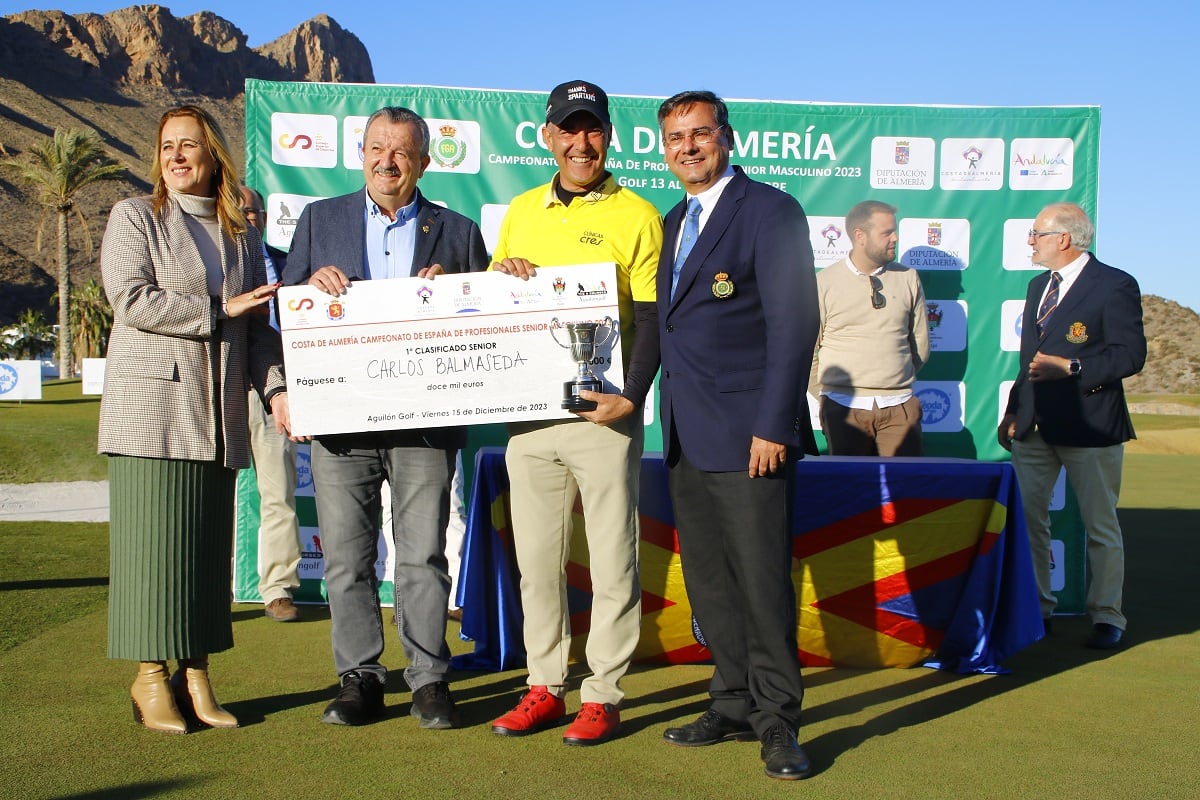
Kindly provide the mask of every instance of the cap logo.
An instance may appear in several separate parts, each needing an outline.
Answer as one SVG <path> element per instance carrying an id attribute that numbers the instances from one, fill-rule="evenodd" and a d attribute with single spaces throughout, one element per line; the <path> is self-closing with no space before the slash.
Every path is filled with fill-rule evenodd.
<path id="1" fill-rule="evenodd" d="M 567 97 L 568 101 L 580 100 L 580 99 L 592 102 L 596 102 L 596 95 L 591 90 L 589 86 L 580 84 L 567 90 Z"/>

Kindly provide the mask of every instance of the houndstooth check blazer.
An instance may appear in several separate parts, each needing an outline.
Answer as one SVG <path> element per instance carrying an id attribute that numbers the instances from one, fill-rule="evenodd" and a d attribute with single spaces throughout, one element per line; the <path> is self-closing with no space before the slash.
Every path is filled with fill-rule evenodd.
<path id="1" fill-rule="evenodd" d="M 109 341 L 101 406 L 98 449 L 101 453 L 212 462 L 217 456 L 217 420 L 221 420 L 224 467 L 241 468 L 250 465 L 246 395 L 251 383 L 262 396 L 284 387 L 280 337 L 270 326 L 266 316 L 255 314 L 217 321 L 216 306 L 208 293 L 205 268 L 178 203 L 169 199 L 159 216 L 154 215 L 151 197 L 127 199 L 113 206 L 102 244 L 101 263 L 103 283 L 115 317 Z M 261 241 L 253 227 L 234 241 L 222 236 L 223 299 L 228 299 L 267 283 Z"/>

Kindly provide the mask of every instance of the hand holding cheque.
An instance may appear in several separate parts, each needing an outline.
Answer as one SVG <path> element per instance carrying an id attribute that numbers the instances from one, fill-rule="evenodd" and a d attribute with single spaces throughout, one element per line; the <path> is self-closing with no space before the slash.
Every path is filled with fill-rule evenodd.
<path id="1" fill-rule="evenodd" d="M 321 268 L 313 278 L 329 269 L 329 287 L 338 293 L 323 292 L 317 285 L 293 286 L 278 291 L 294 435 L 314 435 L 430 426 L 570 418 L 571 411 L 563 409 L 564 379 L 586 366 L 607 392 L 620 391 L 623 373 L 618 334 L 595 343 L 594 355 L 582 366 L 552 335 L 568 340 L 567 326 L 610 320 L 613 331 L 619 331 L 615 273 L 611 263 L 542 269 L 524 282 L 491 272 L 348 283 L 335 280 L 332 268 Z"/>

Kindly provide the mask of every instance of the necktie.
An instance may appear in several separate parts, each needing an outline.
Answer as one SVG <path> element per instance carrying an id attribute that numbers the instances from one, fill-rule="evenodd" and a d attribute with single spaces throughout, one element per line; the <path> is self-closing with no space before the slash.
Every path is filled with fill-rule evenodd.
<path id="1" fill-rule="evenodd" d="M 702 208 L 698 198 L 690 198 L 687 206 L 682 236 L 679 247 L 673 266 L 671 289 L 671 298 L 673 299 L 681 270 L 699 235 L 699 218 Z"/>
<path id="2" fill-rule="evenodd" d="M 1039 338 L 1043 333 L 1046 322 L 1055 309 L 1058 302 L 1060 285 L 1062 281 L 1062 277 L 1060 273 L 1056 271 L 1052 273 L 1049 288 L 1039 308 L 1036 324 Z"/>

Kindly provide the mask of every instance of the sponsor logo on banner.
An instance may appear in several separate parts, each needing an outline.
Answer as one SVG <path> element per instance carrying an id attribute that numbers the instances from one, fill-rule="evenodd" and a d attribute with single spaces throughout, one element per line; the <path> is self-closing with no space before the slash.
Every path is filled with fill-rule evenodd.
<path id="1" fill-rule="evenodd" d="M 1063 541 L 1051 538 L 1051 564 L 1050 587 L 1053 592 L 1059 592 L 1066 588 L 1065 545 Z M 1065 471 L 1061 474 L 1065 477 Z"/>
<path id="2" fill-rule="evenodd" d="M 337 167 L 336 141 L 337 137 L 337 119 L 330 115 L 275 112 L 271 116 L 272 162 L 284 166 L 326 168 Z"/>
<path id="3" fill-rule="evenodd" d="M 940 155 L 939 187 L 944 190 L 999 190 L 1003 189 L 1005 145 L 1004 139 L 994 138 L 968 139 L 964 138 L 948 138 L 941 141 Z"/>
<path id="4" fill-rule="evenodd" d="M 281 312 L 287 324 L 291 327 L 302 328 L 315 324 L 318 320 L 314 317 L 315 309 L 315 304 L 312 298 L 290 298 L 283 307 L 287 313 Z"/>
<path id="5" fill-rule="evenodd" d="M 5 394 L 10 392 L 16 388 L 19 382 L 19 373 L 14 367 L 8 364 L 0 363 L 0 394 Z"/>
<path id="6" fill-rule="evenodd" d="M 514 305 L 541 305 L 543 300 L 543 296 L 540 291 L 529 289 L 519 289 L 510 291 L 510 296 Z M 560 279 L 555 279 L 557 283 Z"/>
<path id="7" fill-rule="evenodd" d="M 891 189 L 926 190 L 934 187 L 935 143 L 932 138 L 920 137 L 876 137 L 872 140 L 870 178 L 872 188 Z"/>
<path id="8" fill-rule="evenodd" d="M 1009 161 L 1009 187 L 1014 190 L 1061 190 L 1070 188 L 1073 184 L 1074 142 L 1069 138 L 1017 138 L 1012 140 Z"/>
<path id="9" fill-rule="evenodd" d="M 268 244 L 281 249 L 289 249 L 300 214 L 308 203 L 321 198 L 312 196 L 289 194 L 272 193 L 267 195 L 266 202 L 267 225 L 265 231 L 265 238 Z"/>
<path id="10" fill-rule="evenodd" d="M 296 449 L 295 465 L 296 469 L 296 488 L 295 492 L 297 496 L 313 496 L 313 480 L 311 466 L 311 457 L 310 446 L 306 444 L 299 444 Z"/>
<path id="11" fill-rule="evenodd" d="M 917 381 L 913 386 L 913 392 L 921 404 L 922 410 L 922 432 L 957 432 L 964 429 L 965 383 L 950 381 Z"/>
<path id="12" fill-rule="evenodd" d="M 926 242 L 931 247 L 937 247 L 941 244 L 942 238 L 942 222 L 930 222 L 927 228 Z"/>
<path id="13" fill-rule="evenodd" d="M 342 160 L 344 168 L 361 172 L 364 162 L 363 139 L 368 116 L 346 116 L 342 122 Z"/>
<path id="14" fill-rule="evenodd" d="M 577 288 L 576 295 L 579 299 L 584 300 L 606 297 L 609 293 L 605 282 L 601 281 L 595 284 L 589 284 L 585 285 L 582 281 L 577 283 Z"/>
<path id="15" fill-rule="evenodd" d="M 1019 352 L 1023 316 L 1025 301 L 1021 300 L 1006 300 L 1001 303 L 999 346 L 1002 351 Z"/>
<path id="16" fill-rule="evenodd" d="M 935 352 L 957 352 L 966 350 L 968 326 L 967 317 L 967 302 L 958 300 L 943 300 L 927 299 L 926 306 L 931 350 Z"/>
<path id="17" fill-rule="evenodd" d="M 1003 226 L 1002 259 L 1002 267 L 1006 270 L 1041 270 L 1045 268 L 1032 263 L 1032 248 L 1028 242 L 1028 232 L 1033 226 L 1035 220 L 1032 218 L 1006 219 Z"/>
<path id="18" fill-rule="evenodd" d="M 326 303 L 325 313 L 328 319 L 332 321 L 339 322 L 345 318 L 347 309 L 344 301 L 340 298 L 335 298 Z"/>
<path id="19" fill-rule="evenodd" d="M 844 217 L 808 216 L 810 240 L 813 249 L 815 268 L 822 269 L 840 261 L 848 255 L 851 248 L 851 241 L 844 229 Z"/>
<path id="20" fill-rule="evenodd" d="M 314 527 L 300 526 L 301 559 L 298 565 L 298 577 L 304 580 L 320 580 L 324 578 L 324 551 L 319 528 Z"/>
<path id="21" fill-rule="evenodd" d="M 302 553 L 303 558 L 316 559 L 322 559 L 324 554 L 319 529 L 305 529 L 311 532 L 304 536 L 304 543 Z"/>
<path id="22" fill-rule="evenodd" d="M 476 121 L 430 118 L 426 120 L 431 135 L 429 172 L 448 172 L 466 174 L 478 174 L 480 167 L 480 126 Z"/>
<path id="23" fill-rule="evenodd" d="M 437 309 L 432 300 L 434 293 L 433 288 L 427 285 L 422 285 L 416 290 L 415 295 L 418 300 L 418 302 L 414 313 L 427 315 L 436 313 Z"/>
<path id="24" fill-rule="evenodd" d="M 904 218 L 899 223 L 898 261 L 906 266 L 920 270 L 963 270 L 969 266 L 970 240 L 970 221 L 965 219 L 936 219 Z"/>
<path id="25" fill-rule="evenodd" d="M 472 295 L 472 283 L 468 280 L 462 280 L 461 285 L 461 294 L 453 298 L 453 303 L 456 313 L 463 314 L 480 312 L 477 299 Z"/>

